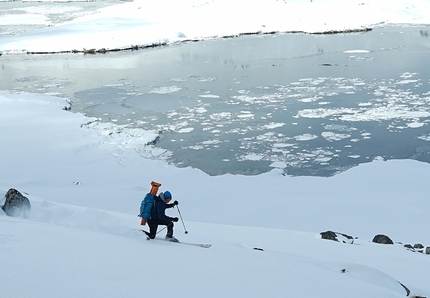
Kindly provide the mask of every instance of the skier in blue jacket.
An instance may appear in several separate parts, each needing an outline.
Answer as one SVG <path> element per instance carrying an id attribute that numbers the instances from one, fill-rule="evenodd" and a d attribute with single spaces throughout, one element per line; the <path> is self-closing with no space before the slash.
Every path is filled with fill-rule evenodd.
<path id="1" fill-rule="evenodd" d="M 179 241 L 173 236 L 173 232 L 174 222 L 178 222 L 178 217 L 170 217 L 165 214 L 165 209 L 172 208 L 177 205 L 178 205 L 178 201 L 175 200 L 173 203 L 169 203 L 172 199 L 172 194 L 168 191 L 163 192 L 165 193 L 161 192 L 158 196 L 155 197 L 155 204 L 151 211 L 151 216 L 148 221 L 148 225 L 151 231 L 147 234 L 150 239 L 154 239 L 159 225 L 163 225 L 167 226 L 167 230 L 166 239 L 175 242 Z"/>

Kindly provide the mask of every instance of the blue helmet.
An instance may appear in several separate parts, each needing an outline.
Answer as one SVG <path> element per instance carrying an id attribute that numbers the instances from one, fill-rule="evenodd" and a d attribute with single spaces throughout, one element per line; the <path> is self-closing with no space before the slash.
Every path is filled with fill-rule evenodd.
<path id="1" fill-rule="evenodd" d="M 164 193 L 164 197 L 165 199 L 172 198 L 172 194 L 168 191 L 165 191 Z"/>

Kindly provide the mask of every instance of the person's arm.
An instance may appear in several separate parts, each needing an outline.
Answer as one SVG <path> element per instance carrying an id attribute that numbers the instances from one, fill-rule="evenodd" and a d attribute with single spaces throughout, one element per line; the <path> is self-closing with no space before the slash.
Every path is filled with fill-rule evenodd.
<path id="1" fill-rule="evenodd" d="M 177 221 L 176 218 L 174 218 L 170 217 L 165 214 L 165 209 L 169 207 L 166 206 L 170 205 L 174 205 L 172 204 L 166 204 L 162 202 L 158 202 L 160 203 L 156 204 L 156 208 L 158 217 L 158 219 L 163 220 L 169 222 L 173 221 Z"/>
<path id="2" fill-rule="evenodd" d="M 171 208 L 172 208 L 177 205 L 179 204 L 177 200 L 176 200 L 172 203 L 166 204 L 166 209 Z"/>

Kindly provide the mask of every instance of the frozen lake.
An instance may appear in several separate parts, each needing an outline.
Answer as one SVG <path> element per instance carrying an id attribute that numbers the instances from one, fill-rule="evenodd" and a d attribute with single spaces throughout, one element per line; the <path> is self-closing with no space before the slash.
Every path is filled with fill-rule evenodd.
<path id="1" fill-rule="evenodd" d="M 381 157 L 385 159 L 400 159 L 409 158 L 430 162 L 430 49 L 429 26 L 381 27 L 365 33 L 328 35 L 288 34 L 246 36 L 230 39 L 210 40 L 131 52 L 122 52 L 92 55 L 71 54 L 51 55 L 4 55 L 0 57 L 0 88 L 52 94 L 67 97 L 73 102 L 72 111 L 99 118 L 104 122 L 126 125 L 123 130 L 139 128 L 158 132 L 161 138 L 152 146 L 139 149 L 141 156 L 167 160 L 178 166 L 193 166 L 213 175 L 228 173 L 243 174 L 257 174 L 271 170 L 273 165 L 284 169 L 289 175 L 308 175 L 329 176 L 355 165 Z"/>

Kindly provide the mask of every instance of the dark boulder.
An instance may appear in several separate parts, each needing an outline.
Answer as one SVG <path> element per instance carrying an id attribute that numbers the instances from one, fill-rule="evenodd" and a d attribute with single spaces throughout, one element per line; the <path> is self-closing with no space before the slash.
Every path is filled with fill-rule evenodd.
<path id="1" fill-rule="evenodd" d="M 341 233 L 339 233 L 331 231 L 327 231 L 325 232 L 321 232 L 320 234 L 322 239 L 332 240 L 334 241 L 351 244 L 354 242 L 354 238 L 351 236 Z"/>
<path id="2" fill-rule="evenodd" d="M 414 244 L 414 248 L 417 249 L 424 249 L 424 246 L 421 244 Z"/>
<path id="3" fill-rule="evenodd" d="M 5 196 L 5 200 L 4 204 L 2 208 L 6 215 L 14 217 L 20 217 L 27 218 L 30 216 L 31 208 L 30 202 L 28 198 L 22 195 L 18 190 L 12 188 L 8 190 Z"/>
<path id="4" fill-rule="evenodd" d="M 377 235 L 373 238 L 372 242 L 382 244 L 394 244 L 393 242 L 388 236 L 379 234 Z"/>
<path id="5" fill-rule="evenodd" d="M 415 251 L 414 247 L 410 244 L 405 244 L 404 247 L 409 250 L 414 251 Z"/>

